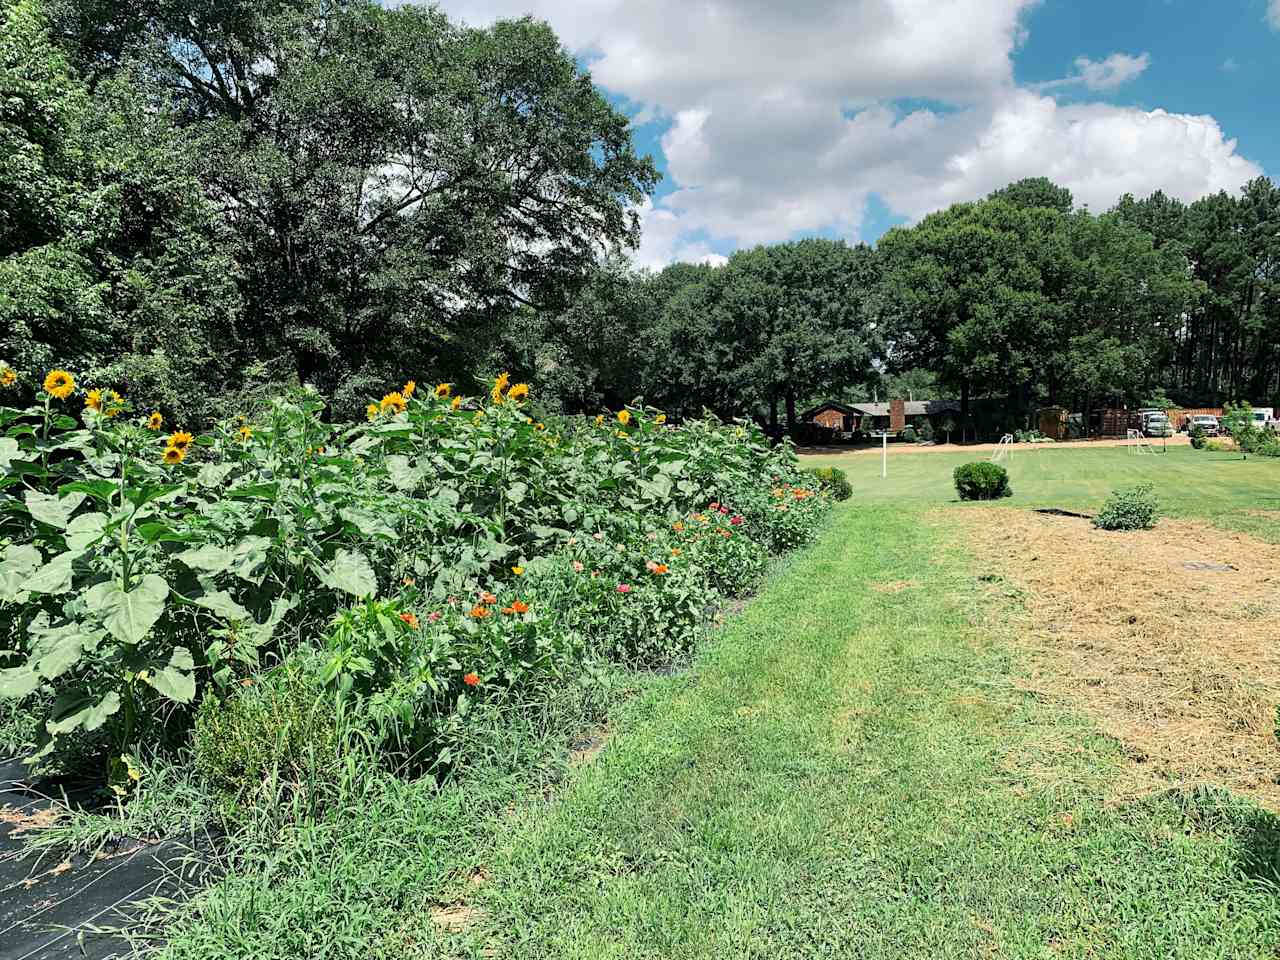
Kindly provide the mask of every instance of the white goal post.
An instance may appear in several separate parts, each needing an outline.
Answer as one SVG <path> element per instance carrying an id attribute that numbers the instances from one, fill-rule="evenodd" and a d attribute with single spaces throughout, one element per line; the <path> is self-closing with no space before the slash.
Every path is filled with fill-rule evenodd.
<path id="1" fill-rule="evenodd" d="M 1151 454 L 1154 452 L 1151 444 L 1148 439 L 1141 430 L 1131 428 L 1127 430 L 1128 449 L 1131 454 Z"/>
<path id="2" fill-rule="evenodd" d="M 1014 440 L 1013 434 L 1005 434 L 1001 439 L 990 459 L 991 462 L 995 463 L 1010 457 Z"/>

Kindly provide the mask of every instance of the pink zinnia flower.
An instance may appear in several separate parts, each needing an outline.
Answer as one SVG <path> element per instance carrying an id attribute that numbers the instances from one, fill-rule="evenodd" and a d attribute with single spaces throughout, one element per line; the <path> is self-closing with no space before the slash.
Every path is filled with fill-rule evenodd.
<path id="1" fill-rule="evenodd" d="M 584 565 L 580 561 L 574 560 L 572 566 L 575 572 L 580 573 L 584 571 Z"/>
<path id="2" fill-rule="evenodd" d="M 744 522 L 744 518 L 740 515 L 735 515 L 730 521 L 731 524 L 735 526 L 740 525 Z"/>
<path id="3" fill-rule="evenodd" d="M 622 583 L 617 586 L 617 592 L 623 594 L 627 594 L 631 592 L 632 588 L 629 584 Z"/>
<path id="4" fill-rule="evenodd" d="M 428 621 L 433 623 L 438 621 L 442 615 L 440 611 L 433 611 L 427 616 Z"/>

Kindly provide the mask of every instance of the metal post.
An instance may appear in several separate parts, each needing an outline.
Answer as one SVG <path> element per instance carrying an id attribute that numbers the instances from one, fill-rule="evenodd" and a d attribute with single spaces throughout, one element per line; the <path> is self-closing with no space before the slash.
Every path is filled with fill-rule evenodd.
<path id="1" fill-rule="evenodd" d="M 887 432 L 882 434 L 882 479 L 887 478 Z"/>

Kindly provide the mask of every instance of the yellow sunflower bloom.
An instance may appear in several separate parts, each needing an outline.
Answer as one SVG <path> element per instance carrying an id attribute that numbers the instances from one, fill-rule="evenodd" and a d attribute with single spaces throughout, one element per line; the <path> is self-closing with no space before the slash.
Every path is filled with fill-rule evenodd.
<path id="1" fill-rule="evenodd" d="M 69 372 L 62 370 L 54 370 L 48 373 L 43 383 L 43 389 L 50 395 L 59 399 L 65 399 L 75 391 L 75 379 Z"/>
<path id="2" fill-rule="evenodd" d="M 511 387 L 507 394 L 508 399 L 514 401 L 522 400 L 527 398 L 529 393 L 529 385 L 525 383 L 518 383 Z"/>
<path id="3" fill-rule="evenodd" d="M 85 399 L 85 408 L 101 412 L 103 407 L 103 391 L 99 389 L 94 389 L 87 392 Z"/>
<path id="4" fill-rule="evenodd" d="M 167 440 L 167 447 L 182 451 L 185 455 L 186 450 L 190 446 L 194 439 L 191 433 L 183 431 L 176 431 L 169 436 Z"/>
<path id="5" fill-rule="evenodd" d="M 602 426 L 605 418 L 603 414 L 598 414 L 595 419 L 596 426 Z"/>
<path id="6" fill-rule="evenodd" d="M 491 399 L 496 404 L 501 404 L 504 399 L 504 394 L 507 389 L 510 379 L 509 373 L 503 372 L 497 378 L 491 391 Z"/>
<path id="7" fill-rule="evenodd" d="M 451 402 L 451 408 L 454 410 L 458 410 L 461 406 L 463 401 L 461 397 L 454 397 Z"/>
<path id="8" fill-rule="evenodd" d="M 366 408 L 366 413 L 368 421 L 372 421 L 376 419 L 379 413 L 379 408 L 377 403 L 369 403 Z"/>
<path id="9" fill-rule="evenodd" d="M 153 431 L 159 431 L 163 426 L 164 422 L 162 413 L 155 411 L 150 414 L 146 424 L 147 428 Z"/>
<path id="10" fill-rule="evenodd" d="M 617 413 L 617 419 L 624 427 L 630 423 L 632 416 L 629 410 L 624 409 Z"/>
<path id="11" fill-rule="evenodd" d="M 535 426 L 535 430 L 540 431 L 545 431 L 545 423 L 539 422 Z"/>
<path id="12" fill-rule="evenodd" d="M 447 383 L 439 383 L 435 388 L 435 396 L 442 399 L 450 397 L 451 391 L 451 384 Z"/>
<path id="13" fill-rule="evenodd" d="M 380 409 L 382 413 L 389 413 L 396 414 L 403 413 L 407 408 L 407 404 L 403 395 L 399 392 L 393 392 L 384 396 L 380 402 Z"/>
<path id="14" fill-rule="evenodd" d="M 17 380 L 17 373 L 11 368 L 7 366 L 0 370 L 0 387 L 8 387 L 13 385 Z"/>
<path id="15" fill-rule="evenodd" d="M 163 462 L 167 465 L 176 465 L 182 463 L 186 455 L 186 449 L 173 446 L 168 446 L 164 451 L 162 456 Z"/>
<path id="16" fill-rule="evenodd" d="M 667 418 L 665 413 L 659 413 L 655 418 L 655 422 L 659 424 L 665 424 Z"/>
<path id="17" fill-rule="evenodd" d="M 518 565 L 511 568 L 513 574 L 517 576 L 522 576 L 525 568 Z"/>
<path id="18" fill-rule="evenodd" d="M 243 442 L 247 442 L 252 437 L 253 433 L 252 428 L 247 424 L 240 427 L 238 431 L 239 438 Z"/>
<path id="19" fill-rule="evenodd" d="M 114 390 L 107 390 L 105 397 L 105 414 L 109 417 L 113 417 L 117 415 L 122 411 L 124 403 L 123 397 Z"/>
<path id="20" fill-rule="evenodd" d="M 401 392 L 406 400 L 412 397 L 416 390 L 416 381 L 410 380 L 405 383 L 405 384 Z"/>

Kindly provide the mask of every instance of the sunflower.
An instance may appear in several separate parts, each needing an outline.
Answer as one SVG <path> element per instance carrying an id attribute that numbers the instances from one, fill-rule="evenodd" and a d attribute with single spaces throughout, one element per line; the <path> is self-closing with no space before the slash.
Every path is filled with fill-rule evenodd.
<path id="1" fill-rule="evenodd" d="M 168 446 L 164 451 L 162 457 L 164 463 L 168 465 L 176 465 L 182 463 L 186 455 L 186 449 L 173 446 Z"/>
<path id="2" fill-rule="evenodd" d="M 237 432 L 241 441 L 247 443 L 253 434 L 252 428 L 246 424 L 240 427 Z"/>
<path id="3" fill-rule="evenodd" d="M 182 451 L 184 455 L 194 439 L 193 435 L 188 432 L 182 431 L 176 431 L 167 438 L 167 446 Z"/>
<path id="4" fill-rule="evenodd" d="M 632 416 L 629 410 L 624 409 L 617 412 L 617 419 L 623 426 L 627 426 L 630 423 Z"/>
<path id="5" fill-rule="evenodd" d="M 527 398 L 529 393 L 529 385 L 525 383 L 518 383 L 511 387 L 507 394 L 508 399 L 514 401 L 521 400 Z"/>
<path id="6" fill-rule="evenodd" d="M 85 408 L 101 412 L 103 407 L 103 391 L 99 389 L 94 389 L 87 392 L 85 398 Z"/>
<path id="7" fill-rule="evenodd" d="M 405 384 L 401 392 L 406 400 L 412 397 L 416 390 L 416 381 L 412 380 L 408 380 Z"/>
<path id="8" fill-rule="evenodd" d="M 65 399 L 75 391 L 75 381 L 73 375 L 64 370 L 57 369 L 48 373 L 43 383 L 43 388 L 49 395 L 59 399 Z"/>
<path id="9" fill-rule="evenodd" d="M 124 400 L 122 396 L 113 390 L 107 390 L 105 397 L 105 414 L 109 417 L 113 417 L 119 414 L 123 410 Z"/>
<path id="10" fill-rule="evenodd" d="M 454 397 L 451 402 L 451 408 L 456 411 L 461 407 L 462 403 L 462 397 Z"/>
<path id="11" fill-rule="evenodd" d="M 667 419 L 666 414 L 664 413 L 659 413 L 655 418 L 655 422 L 658 424 L 665 424 Z"/>
<path id="12" fill-rule="evenodd" d="M 13 385 L 17 380 L 17 373 L 12 368 L 5 366 L 0 371 L 0 387 L 8 387 Z"/>
<path id="13" fill-rule="evenodd" d="M 162 414 L 157 411 L 153 411 L 150 415 L 146 424 L 147 428 L 153 431 L 159 431 L 163 426 L 164 422 Z"/>
<path id="14" fill-rule="evenodd" d="M 494 404 L 501 404 L 504 399 L 504 394 L 510 381 L 509 373 L 503 371 L 495 381 L 491 393 L 491 398 Z"/>
<path id="15" fill-rule="evenodd" d="M 604 414 L 600 414 L 595 417 L 595 422 L 597 426 L 602 426 L 604 423 Z"/>
<path id="16" fill-rule="evenodd" d="M 450 397 L 451 391 L 451 385 L 448 383 L 438 383 L 434 391 L 436 397 L 441 399 Z"/>
<path id="17" fill-rule="evenodd" d="M 382 413 L 389 413 L 396 414 L 403 413 L 407 408 L 407 404 L 404 396 L 399 392 L 393 392 L 384 396 L 381 400 L 379 406 Z"/>
<path id="18" fill-rule="evenodd" d="M 375 420 L 379 413 L 379 406 L 375 403 L 371 403 L 367 405 L 366 410 L 367 419 L 371 422 Z"/>
<path id="19" fill-rule="evenodd" d="M 545 423 L 540 422 L 535 425 L 535 430 L 540 431 L 545 431 Z"/>

